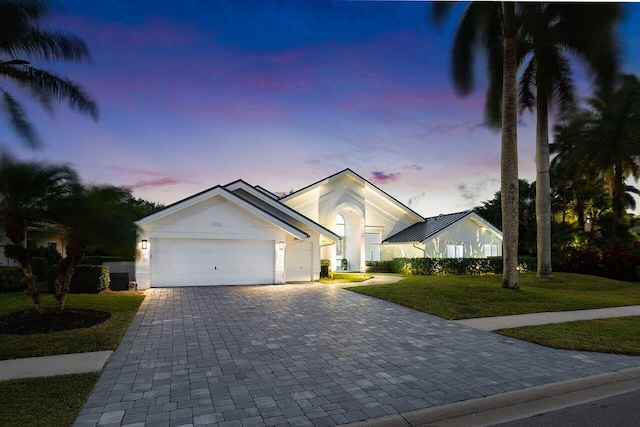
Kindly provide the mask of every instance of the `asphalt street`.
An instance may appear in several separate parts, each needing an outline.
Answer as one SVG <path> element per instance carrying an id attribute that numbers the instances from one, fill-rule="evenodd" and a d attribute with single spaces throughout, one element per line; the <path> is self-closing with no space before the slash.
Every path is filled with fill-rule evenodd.
<path id="1" fill-rule="evenodd" d="M 548 427 L 552 426 L 565 427 L 625 427 L 640 426 L 640 390 L 616 396 L 551 412 L 537 416 L 495 425 L 494 427 Z"/>

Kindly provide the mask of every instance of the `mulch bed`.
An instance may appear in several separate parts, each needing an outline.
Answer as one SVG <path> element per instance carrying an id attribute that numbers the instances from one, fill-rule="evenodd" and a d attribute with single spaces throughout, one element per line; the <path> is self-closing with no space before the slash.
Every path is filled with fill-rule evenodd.
<path id="1" fill-rule="evenodd" d="M 66 309 L 63 313 L 58 313 L 53 309 L 46 309 L 42 314 L 33 309 L 29 309 L 16 312 L 0 317 L 0 334 L 5 334 L 26 335 L 84 328 L 88 328 L 101 323 L 107 320 L 111 317 L 110 313 L 101 311 L 81 309 Z"/>

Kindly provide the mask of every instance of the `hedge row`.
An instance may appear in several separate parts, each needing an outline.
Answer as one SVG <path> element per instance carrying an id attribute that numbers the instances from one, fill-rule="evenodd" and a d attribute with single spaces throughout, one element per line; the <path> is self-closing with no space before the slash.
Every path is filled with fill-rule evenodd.
<path id="1" fill-rule="evenodd" d="M 502 257 L 492 257 L 490 258 L 396 258 L 390 261 L 370 261 L 366 262 L 368 272 L 387 272 L 418 275 L 438 275 L 449 274 L 462 275 L 466 274 L 470 275 L 485 274 L 501 274 L 503 269 Z M 529 257 L 519 257 L 519 266 L 520 272 L 536 271 L 536 259 Z"/>
<path id="2" fill-rule="evenodd" d="M 24 286 L 20 280 L 25 276 L 21 267 L 7 266 L 0 266 L 0 292 L 14 292 L 22 289 Z"/>
<path id="3" fill-rule="evenodd" d="M 575 252 L 564 256 L 562 260 L 553 268 L 558 271 L 569 272 L 600 276 L 618 280 L 629 281 L 636 281 L 640 280 L 637 269 L 640 265 L 640 256 L 619 250 L 608 250 L 601 253 L 586 251 Z"/>
<path id="4" fill-rule="evenodd" d="M 71 280 L 69 293 L 97 293 L 109 289 L 110 279 L 108 266 L 96 265 L 77 265 Z M 52 276 L 49 283 L 49 293 L 55 293 L 54 283 L 57 273 L 58 266 L 52 266 Z"/>

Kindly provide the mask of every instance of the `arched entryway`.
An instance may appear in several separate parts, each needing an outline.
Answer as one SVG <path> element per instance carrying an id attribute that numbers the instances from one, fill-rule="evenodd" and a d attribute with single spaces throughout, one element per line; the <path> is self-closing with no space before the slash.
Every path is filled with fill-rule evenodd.
<path id="1" fill-rule="evenodd" d="M 332 265 L 334 271 L 342 271 L 342 261 L 346 259 L 347 264 L 346 271 L 361 271 L 363 268 L 364 243 L 363 236 L 363 218 L 360 209 L 347 205 L 342 205 L 333 210 L 333 231 L 338 235 L 342 237 L 342 240 L 336 244 L 333 253 Z"/>

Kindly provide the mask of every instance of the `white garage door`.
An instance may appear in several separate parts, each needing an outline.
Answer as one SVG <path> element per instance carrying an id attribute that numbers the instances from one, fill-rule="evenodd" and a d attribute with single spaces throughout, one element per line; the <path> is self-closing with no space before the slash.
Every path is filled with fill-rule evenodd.
<path id="1" fill-rule="evenodd" d="M 247 284 L 271 284 L 274 280 L 274 259 L 275 245 L 274 241 L 250 240 L 215 240 L 193 239 L 157 239 L 151 242 L 151 287 L 178 286 L 197 286 Z"/>

